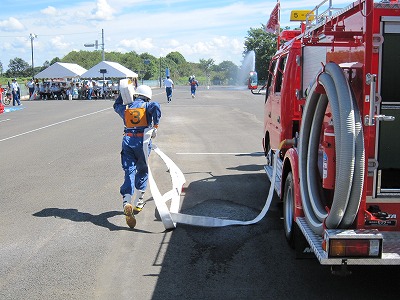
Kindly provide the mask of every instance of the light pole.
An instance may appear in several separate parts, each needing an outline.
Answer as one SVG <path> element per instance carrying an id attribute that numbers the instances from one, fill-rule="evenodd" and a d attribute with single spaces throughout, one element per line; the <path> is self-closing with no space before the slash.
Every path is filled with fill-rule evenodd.
<path id="1" fill-rule="evenodd" d="M 162 64 L 162 57 L 160 57 L 160 62 L 159 71 L 160 71 L 159 75 L 159 79 L 160 89 L 162 86 L 162 70 L 161 72 Z"/>
<path id="2" fill-rule="evenodd" d="M 32 78 L 34 78 L 34 57 L 33 44 L 33 40 L 38 37 L 36 36 L 38 35 L 30 33 L 29 37 L 31 42 L 31 54 L 32 70 Z"/>
<path id="3" fill-rule="evenodd" d="M 105 52 L 104 48 L 105 50 L 104 39 L 104 29 L 102 29 L 102 43 L 100 44 L 102 51 L 102 61 L 105 61 Z M 98 49 L 99 43 L 98 45 L 98 40 L 95 40 L 95 43 L 90 44 L 88 43 L 84 44 L 85 47 L 95 47 L 96 51 Z"/>

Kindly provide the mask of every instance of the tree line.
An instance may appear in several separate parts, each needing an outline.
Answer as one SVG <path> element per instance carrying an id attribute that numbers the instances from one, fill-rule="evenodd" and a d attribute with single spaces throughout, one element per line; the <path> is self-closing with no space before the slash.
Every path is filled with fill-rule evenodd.
<path id="1" fill-rule="evenodd" d="M 232 61 L 224 61 L 217 65 L 213 59 L 200 59 L 199 63 L 188 62 L 179 52 L 172 52 L 165 56 L 160 58 L 147 53 L 138 54 L 133 51 L 128 53 L 108 52 L 105 53 L 105 60 L 116 62 L 135 72 L 139 75 L 139 79 L 148 80 L 157 80 L 165 77 L 165 71 L 167 67 L 170 71 L 170 75 L 178 85 L 181 80 L 187 82 L 188 77 L 194 74 L 206 84 L 235 84 L 238 68 Z M 15 77 L 22 78 L 34 77 L 34 75 L 40 72 L 56 62 L 75 63 L 88 70 L 102 60 L 102 55 L 101 51 L 72 51 L 62 58 L 55 57 L 51 61 L 47 61 L 41 66 L 35 66 L 33 70 L 31 65 L 22 59 L 17 57 L 9 61 L 8 68 L 5 72 L 0 61 L 0 69 L 2 77 L 11 78 Z"/>
<path id="2" fill-rule="evenodd" d="M 194 75 L 204 84 L 221 84 L 225 85 L 240 84 L 245 84 L 237 82 L 238 74 L 240 67 L 230 61 L 224 61 L 218 64 L 212 59 L 200 59 L 198 63 L 188 62 L 180 52 L 171 52 L 164 57 L 156 57 L 148 53 L 139 54 L 133 51 L 127 53 L 111 52 L 105 52 L 105 60 L 119 63 L 129 69 L 138 73 L 139 79 L 148 80 L 156 80 L 165 77 L 165 69 L 169 68 L 171 77 L 177 84 L 186 83 L 189 76 Z M 102 60 L 102 53 L 100 50 L 92 51 L 72 51 L 62 58 L 56 57 L 50 61 L 46 61 L 42 66 L 35 66 L 33 70 L 31 65 L 22 59 L 17 57 L 9 61 L 7 70 L 6 71 L 0 60 L 0 75 L 4 78 L 9 78 L 18 77 L 29 78 L 43 70 L 56 62 L 75 63 L 87 69 L 91 68 Z M 255 69 L 258 73 L 260 80 L 266 80 L 269 62 L 276 50 L 276 36 L 264 31 L 264 26 L 262 23 L 260 28 L 250 28 L 245 39 L 243 57 L 250 51 L 255 51 Z"/>

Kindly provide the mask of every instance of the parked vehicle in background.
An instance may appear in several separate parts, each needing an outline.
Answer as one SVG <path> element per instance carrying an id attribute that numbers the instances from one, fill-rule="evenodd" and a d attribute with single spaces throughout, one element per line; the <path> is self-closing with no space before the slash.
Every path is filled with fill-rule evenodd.
<path id="1" fill-rule="evenodd" d="M 1 103 L 4 105 L 10 105 L 12 101 L 12 95 L 11 91 L 8 87 L 6 88 L 2 88 L 0 85 L 1 96 L 0 94 L 1 99 Z"/>

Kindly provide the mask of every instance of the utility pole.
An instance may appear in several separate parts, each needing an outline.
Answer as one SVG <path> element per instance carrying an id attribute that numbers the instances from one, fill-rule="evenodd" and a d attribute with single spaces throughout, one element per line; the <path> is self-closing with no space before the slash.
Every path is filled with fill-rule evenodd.
<path id="1" fill-rule="evenodd" d="M 31 42 L 31 57 L 32 73 L 32 78 L 34 78 L 34 57 L 33 44 L 33 40 L 38 37 L 36 36 L 38 35 L 30 33 L 29 37 Z"/>
<path id="2" fill-rule="evenodd" d="M 162 64 L 162 57 L 160 57 L 160 67 L 159 71 L 160 71 L 159 75 L 159 79 L 160 89 L 162 86 L 162 70 L 161 72 Z"/>
<path id="3" fill-rule="evenodd" d="M 105 61 L 105 53 L 104 36 L 104 29 L 102 29 L 102 43 L 100 44 L 102 51 L 102 61 Z M 98 48 L 98 40 L 95 40 L 95 43 L 85 43 L 84 46 L 87 47 L 95 47 L 96 51 Z"/>
<path id="4" fill-rule="evenodd" d="M 102 45 L 101 43 L 102 49 L 102 61 L 105 61 L 105 52 L 104 37 L 104 29 L 102 29 Z"/>

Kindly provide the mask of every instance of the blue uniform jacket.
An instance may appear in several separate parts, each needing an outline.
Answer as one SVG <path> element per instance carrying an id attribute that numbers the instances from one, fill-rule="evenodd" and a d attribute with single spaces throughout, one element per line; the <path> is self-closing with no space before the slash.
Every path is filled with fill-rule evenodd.
<path id="1" fill-rule="evenodd" d="M 143 130 L 147 127 L 158 125 L 161 117 L 161 112 L 160 105 L 156 102 L 147 102 L 139 98 L 137 98 L 131 103 L 127 105 L 124 105 L 120 94 L 115 101 L 113 107 L 116 113 L 120 115 L 124 122 L 125 127 L 124 132 L 134 132 L 136 133 L 145 131 Z M 146 115 L 148 123 L 148 126 L 137 127 L 133 128 L 126 128 L 125 119 L 125 108 L 135 108 L 146 107 Z"/>

